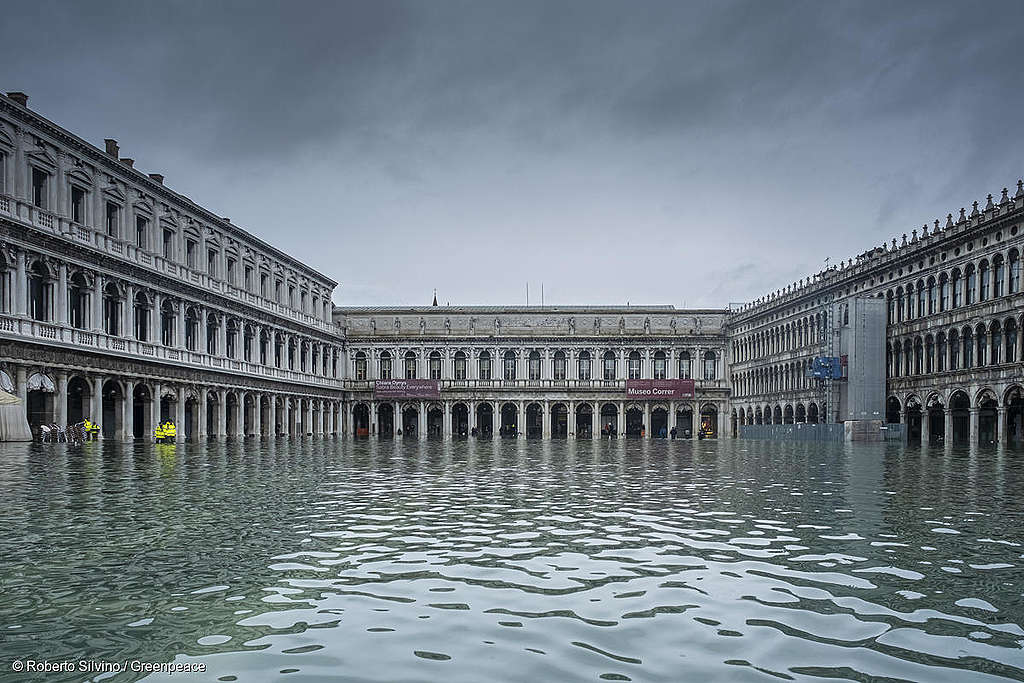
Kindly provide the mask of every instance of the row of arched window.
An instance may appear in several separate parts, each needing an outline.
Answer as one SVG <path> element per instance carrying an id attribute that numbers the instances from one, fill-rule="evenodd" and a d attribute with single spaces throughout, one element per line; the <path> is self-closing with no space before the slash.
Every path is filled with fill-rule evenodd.
<path id="1" fill-rule="evenodd" d="M 893 324 L 1017 293 L 1021 291 L 1021 263 L 1019 251 L 1015 248 L 1009 250 L 1005 258 L 1001 253 L 979 261 L 977 265 L 970 263 L 939 274 L 887 291 L 888 323 Z"/>
<path id="2" fill-rule="evenodd" d="M 1019 358 L 1021 325 L 1013 317 L 986 323 L 981 323 L 887 343 L 887 377 L 902 377 L 968 369 L 1017 362 Z"/>
<path id="3" fill-rule="evenodd" d="M 534 350 L 525 354 L 525 379 L 534 380 L 548 379 L 559 380 L 573 379 L 582 380 L 600 379 L 611 380 L 619 379 L 619 355 L 610 349 L 597 358 L 585 349 L 576 356 L 574 378 L 569 357 L 564 351 L 558 350 L 551 355 L 548 374 L 545 373 L 545 363 L 541 352 Z M 493 379 L 518 380 L 520 354 L 514 350 L 507 350 L 499 355 L 483 349 L 476 358 L 476 376 L 471 379 L 489 380 Z M 392 379 L 398 377 L 417 380 L 420 376 L 419 356 L 413 351 L 408 351 L 399 358 L 389 350 L 380 351 L 376 365 L 376 379 Z M 693 361 L 688 351 L 680 351 L 676 356 L 674 367 L 669 354 L 663 351 L 657 351 L 652 354 L 648 378 L 659 379 L 679 378 L 688 379 L 693 377 Z M 464 380 L 469 379 L 470 357 L 464 350 L 456 351 L 451 358 L 449 375 L 444 374 L 445 364 L 441 352 L 434 350 L 426 356 L 426 378 Z M 625 358 L 626 379 L 645 379 L 645 363 L 640 351 L 632 351 Z M 702 379 L 716 380 L 718 355 L 709 349 L 702 354 Z M 369 357 L 365 351 L 358 351 L 354 357 L 354 380 L 369 380 Z"/>
<path id="4" fill-rule="evenodd" d="M 149 291 L 139 291 L 129 298 L 123 285 L 115 281 L 105 282 L 99 291 L 102 298 L 98 313 L 94 307 L 95 290 L 90 280 L 97 277 L 80 270 L 68 274 L 66 324 L 79 330 L 98 329 L 109 335 L 172 347 L 182 344 L 190 351 L 270 365 L 268 355 L 273 351 L 273 366 L 326 376 L 337 376 L 338 350 L 333 346 L 306 339 L 296 341 L 293 337 L 276 332 L 271 346 L 271 332 L 236 318 L 228 318 L 225 323 L 221 314 L 203 311 L 199 306 L 187 306 L 184 315 L 183 339 L 178 341 L 178 302 L 166 297 L 155 311 L 157 302 Z M 26 311 L 32 319 L 42 322 L 59 322 L 56 308 L 57 278 L 50 265 L 40 258 L 26 265 Z M 11 272 L 0 254 L 0 305 L 5 313 L 11 311 Z M 101 320 L 92 320 L 98 314 Z"/>
<path id="5" fill-rule="evenodd" d="M 808 368 L 811 362 L 809 358 L 775 365 L 755 368 L 732 375 L 732 388 L 735 395 L 740 396 L 762 395 L 786 391 L 794 391 L 815 388 L 814 380 L 808 377 Z"/>
<path id="6" fill-rule="evenodd" d="M 805 316 L 797 320 L 746 336 L 733 342 L 733 357 L 739 362 L 764 358 L 778 353 L 821 346 L 822 324 L 823 317 L 821 313 Z"/>

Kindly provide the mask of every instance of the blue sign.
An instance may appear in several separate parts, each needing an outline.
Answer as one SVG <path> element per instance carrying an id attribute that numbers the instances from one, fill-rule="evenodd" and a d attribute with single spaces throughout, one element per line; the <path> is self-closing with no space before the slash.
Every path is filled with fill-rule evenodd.
<path id="1" fill-rule="evenodd" d="M 839 379 L 843 376 L 841 364 L 841 359 L 838 357 L 815 357 L 808 371 L 810 377 L 818 379 Z"/>

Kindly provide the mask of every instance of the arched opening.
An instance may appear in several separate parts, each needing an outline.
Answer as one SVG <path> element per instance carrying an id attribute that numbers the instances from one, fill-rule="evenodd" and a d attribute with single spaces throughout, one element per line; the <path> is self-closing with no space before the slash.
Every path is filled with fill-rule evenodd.
<path id="1" fill-rule="evenodd" d="M 978 434 L 979 442 L 983 444 L 988 444 L 995 443 L 997 439 L 997 417 L 998 403 L 994 395 L 986 391 L 983 395 L 979 397 L 978 406 Z"/>
<path id="2" fill-rule="evenodd" d="M 677 435 L 681 438 L 686 438 L 688 439 L 693 437 L 693 408 L 687 404 L 678 408 L 675 416 L 676 422 Z"/>
<path id="3" fill-rule="evenodd" d="M 439 351 L 432 351 L 428 359 L 428 378 L 436 380 L 440 380 L 442 376 L 442 359 Z"/>
<path id="4" fill-rule="evenodd" d="M 89 284 L 85 275 L 81 272 L 76 272 L 69 279 L 68 300 L 69 308 L 68 313 L 71 326 L 77 329 L 85 329 L 88 325 Z"/>
<path id="5" fill-rule="evenodd" d="M 419 437 L 419 412 L 417 408 L 411 405 L 407 405 L 402 412 L 402 433 L 404 437 Z"/>
<path id="6" fill-rule="evenodd" d="M 667 358 L 665 352 L 659 350 L 654 353 L 653 360 L 653 379 L 666 379 L 667 375 Z"/>
<path id="7" fill-rule="evenodd" d="M 901 407 L 899 399 L 891 395 L 886 402 L 886 422 L 889 424 L 900 424 L 901 420 Z"/>
<path id="8" fill-rule="evenodd" d="M 922 407 L 919 399 L 916 396 L 912 396 L 907 399 L 906 406 L 906 428 L 907 442 L 911 444 L 920 444 L 922 440 Z"/>
<path id="9" fill-rule="evenodd" d="M 121 333 L 121 325 L 122 295 L 116 283 L 111 282 L 107 284 L 103 291 L 104 332 L 109 335 L 118 337 Z"/>
<path id="10" fill-rule="evenodd" d="M 773 412 L 772 424 L 783 424 L 783 414 L 781 406 L 775 405 Z"/>
<path id="11" fill-rule="evenodd" d="M 28 313 L 31 318 L 38 321 L 51 321 L 53 317 L 53 276 L 49 269 L 43 261 L 36 260 L 28 270 Z"/>
<path id="12" fill-rule="evenodd" d="M 89 404 L 92 393 L 90 383 L 80 376 L 75 376 L 69 379 L 67 390 L 67 417 L 69 425 L 77 424 L 84 421 L 88 417 L 92 420 L 96 420 L 97 416 L 89 416 Z"/>
<path id="13" fill-rule="evenodd" d="M 513 437 L 517 436 L 519 432 L 518 417 L 518 410 L 514 403 L 509 402 L 502 405 L 500 416 L 501 421 L 499 431 L 501 436 L 509 436 Z"/>
<path id="14" fill-rule="evenodd" d="M 610 403 L 602 404 L 600 415 L 601 423 L 601 434 L 604 436 L 617 436 L 621 426 L 619 421 L 617 405 Z"/>
<path id="15" fill-rule="evenodd" d="M 26 410 L 28 422 L 33 433 L 38 433 L 40 425 L 51 425 L 54 421 L 54 395 L 55 389 L 53 381 L 48 375 L 37 372 L 28 377 L 27 386 L 27 401 Z"/>
<path id="16" fill-rule="evenodd" d="M 565 351 L 559 350 L 554 353 L 552 364 L 552 380 L 564 381 L 567 376 L 567 363 Z"/>
<path id="17" fill-rule="evenodd" d="M 542 435 L 543 429 L 543 413 L 542 406 L 537 403 L 529 403 L 526 408 L 526 416 L 525 425 L 527 438 L 538 438 Z"/>
<path id="18" fill-rule="evenodd" d="M 468 362 L 466 353 L 460 350 L 455 353 L 453 361 L 453 379 L 460 381 L 463 381 L 467 379 L 467 368 Z"/>
<path id="19" fill-rule="evenodd" d="M 516 355 L 514 351 L 509 350 L 504 353 L 502 360 L 503 378 L 506 381 L 514 381 L 517 375 L 516 364 Z M 504 416 L 504 406 L 502 412 Z M 504 427 L 504 422 L 501 426 Z"/>
<path id="20" fill-rule="evenodd" d="M 969 397 L 963 391 L 958 391 L 951 396 L 950 401 L 950 410 L 952 418 L 952 442 L 961 444 L 970 442 L 970 419 L 969 412 L 970 404 Z"/>
<path id="21" fill-rule="evenodd" d="M 764 425 L 764 418 L 762 410 L 759 406 L 755 410 L 754 424 L 759 425 Z"/>
<path id="22" fill-rule="evenodd" d="M 794 424 L 794 409 L 792 405 L 786 405 L 784 409 L 783 416 L 783 424 Z"/>
<path id="23" fill-rule="evenodd" d="M 945 441 L 945 422 L 944 407 L 941 398 L 937 394 L 933 394 L 928 400 L 926 408 L 928 417 L 928 441 L 931 443 L 940 443 Z"/>
<path id="24" fill-rule="evenodd" d="M 703 355 L 703 380 L 713 380 L 717 379 L 717 358 L 715 352 L 708 350 Z"/>
<path id="25" fill-rule="evenodd" d="M 443 436 L 443 427 L 444 415 L 442 407 L 437 404 L 432 404 L 428 407 L 427 414 L 427 431 L 428 437 L 439 437 Z"/>
<path id="26" fill-rule="evenodd" d="M 238 429 L 240 425 L 240 407 L 238 395 L 234 392 L 230 392 L 226 395 L 225 402 L 226 416 L 225 423 L 226 435 L 234 436 L 238 433 Z"/>
<path id="27" fill-rule="evenodd" d="M 640 352 L 634 350 L 628 354 L 627 361 L 628 379 L 640 379 L 643 377 L 642 366 L 642 358 Z M 627 434 L 629 431 L 628 410 L 627 412 Z"/>
<path id="28" fill-rule="evenodd" d="M 489 437 L 493 436 L 494 426 L 494 409 L 491 403 L 479 403 L 476 409 L 477 417 L 477 425 L 478 435 L 482 437 Z"/>
<path id="29" fill-rule="evenodd" d="M 817 407 L 816 403 L 809 403 L 807 409 L 807 422 L 810 424 L 817 424 L 819 421 L 818 407 Z"/>
<path id="30" fill-rule="evenodd" d="M 218 422 L 218 413 L 217 411 L 219 402 L 217 393 L 210 391 L 207 396 L 206 406 L 204 408 L 206 412 L 206 426 L 207 436 L 222 436 Z"/>
<path id="31" fill-rule="evenodd" d="M 454 435 L 462 437 L 468 436 L 469 432 L 469 410 L 465 403 L 455 403 L 452 407 L 452 431 Z"/>
<path id="32" fill-rule="evenodd" d="M 616 380 L 616 361 L 615 352 L 608 350 L 603 354 L 602 363 L 602 376 L 603 380 Z"/>
<path id="33" fill-rule="evenodd" d="M 718 410 L 713 404 L 706 404 L 701 410 L 700 438 L 718 438 Z M 778 406 L 775 411 L 779 411 Z"/>
<path id="34" fill-rule="evenodd" d="M 379 437 L 392 437 L 395 433 L 395 410 L 393 404 L 389 403 L 378 403 L 377 415 L 378 419 L 377 432 Z"/>
<path id="35" fill-rule="evenodd" d="M 134 335 L 136 340 L 144 342 L 150 341 L 150 316 L 151 304 L 149 299 L 144 292 L 138 292 L 135 297 L 134 306 Z"/>
<path id="36" fill-rule="evenodd" d="M 185 418 L 184 433 L 187 438 L 192 441 L 196 441 L 205 436 L 198 433 L 200 403 L 198 398 L 194 393 L 190 393 L 186 398 L 185 403 Z M 269 417 L 266 423 L 269 425 Z"/>
<path id="37" fill-rule="evenodd" d="M 795 410 L 795 423 L 806 423 L 807 419 L 806 414 L 806 407 L 801 403 L 797 403 Z"/>
<path id="38" fill-rule="evenodd" d="M 592 428 L 593 420 L 593 407 L 588 403 L 584 403 L 576 406 L 575 425 L 575 434 L 577 438 L 593 438 Z"/>
<path id="39" fill-rule="evenodd" d="M 137 384 L 133 391 L 132 405 L 134 427 L 133 432 L 133 437 L 138 439 L 147 438 L 154 435 L 148 433 L 153 411 L 153 404 L 152 395 L 149 388 L 146 384 Z"/>
<path id="40" fill-rule="evenodd" d="M 566 405 L 562 403 L 557 403 L 551 406 L 551 436 L 557 438 L 567 438 L 569 430 L 569 422 L 568 409 Z"/>
<path id="41" fill-rule="evenodd" d="M 669 422 L 668 410 L 663 406 L 655 406 L 651 412 L 650 436 L 658 438 L 665 438 L 668 436 Z"/>
<path id="42" fill-rule="evenodd" d="M 369 406 L 364 403 L 358 403 L 353 407 L 352 416 L 353 432 L 355 436 L 363 437 L 369 435 Z"/>
<path id="43" fill-rule="evenodd" d="M 256 411 L 260 409 L 258 397 L 250 395 L 245 396 L 242 413 L 242 432 L 243 436 L 254 435 L 254 423 Z"/>
<path id="44" fill-rule="evenodd" d="M 1011 443 L 1021 443 L 1024 439 L 1024 390 L 1019 386 L 1014 386 L 1009 389 L 1005 395 L 1004 402 L 1006 409 L 1006 440 Z"/>
<path id="45" fill-rule="evenodd" d="M 639 406 L 633 405 L 626 408 L 625 423 L 625 435 L 630 438 L 641 436 L 641 432 L 647 428 L 644 422 L 644 412 Z"/>
<path id="46" fill-rule="evenodd" d="M 103 384 L 102 393 L 102 415 L 101 428 L 105 439 L 116 439 L 121 433 L 122 427 L 122 407 L 124 399 L 124 395 L 119 382 L 109 380 Z"/>

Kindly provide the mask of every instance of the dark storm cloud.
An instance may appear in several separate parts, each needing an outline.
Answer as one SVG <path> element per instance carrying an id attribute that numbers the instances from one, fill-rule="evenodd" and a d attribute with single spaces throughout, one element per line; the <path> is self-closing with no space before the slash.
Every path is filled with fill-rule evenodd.
<path id="1" fill-rule="evenodd" d="M 826 256 L 845 258 L 1010 183 L 1020 174 L 1018 32 L 1024 14 L 1021 3 L 809 2 L 492 2 L 471 2 L 259 3 L 27 3 L 0 26 L 3 87 L 29 91 L 33 107 L 93 141 L 116 136 L 142 168 L 166 172 L 169 184 L 349 285 L 338 299 L 348 303 L 422 302 L 435 285 L 453 303 L 521 302 L 525 280 L 546 280 L 555 302 L 639 302 L 722 306 L 791 282 Z"/>

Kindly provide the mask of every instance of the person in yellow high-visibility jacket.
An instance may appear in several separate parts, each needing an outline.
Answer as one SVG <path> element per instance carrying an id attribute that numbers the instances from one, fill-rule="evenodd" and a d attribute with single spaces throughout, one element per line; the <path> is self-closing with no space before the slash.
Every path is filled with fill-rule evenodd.
<path id="1" fill-rule="evenodd" d="M 166 442 L 174 442 L 176 439 L 176 427 L 173 422 L 168 421 L 164 427 L 164 434 Z"/>
<path id="2" fill-rule="evenodd" d="M 159 424 L 154 430 L 154 434 L 155 442 L 159 443 L 163 442 L 165 434 L 164 428 L 163 424 Z"/>

